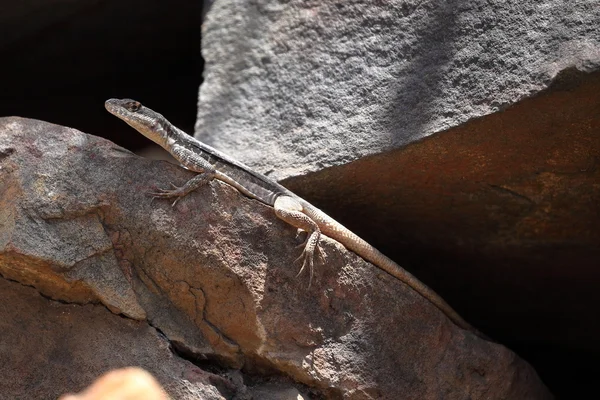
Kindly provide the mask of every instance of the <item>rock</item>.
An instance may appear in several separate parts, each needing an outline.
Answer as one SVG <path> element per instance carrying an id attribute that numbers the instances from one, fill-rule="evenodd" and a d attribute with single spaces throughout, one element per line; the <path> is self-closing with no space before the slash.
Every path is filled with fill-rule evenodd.
<path id="1" fill-rule="evenodd" d="M 566 5 L 562 0 L 496 1 L 477 0 L 468 2 L 339 0 L 310 1 L 294 0 L 284 2 L 268 0 L 252 1 L 220 0 L 213 3 L 203 25 L 202 53 L 205 60 L 204 80 L 200 92 L 196 137 L 227 153 L 236 155 L 243 162 L 278 179 L 301 175 L 392 150 L 473 119 L 502 110 L 549 87 L 560 72 L 572 68 L 589 72 L 600 69 L 600 8 L 596 2 L 575 1 Z"/>
<path id="2" fill-rule="evenodd" d="M 141 159 L 107 141 L 74 130 L 34 120 L 5 118 L 0 119 L 0 272 L 3 277 L 35 288 L 45 299 L 33 289 L 2 281 L 5 286 L 18 286 L 35 298 L 38 309 L 56 307 L 55 315 L 32 310 L 10 314 L 26 300 L 5 301 L 3 329 L 22 329 L 20 333 L 12 335 L 15 354 L 3 352 L 4 364 L 18 372 L 23 351 L 41 352 L 35 346 L 71 346 L 59 369 L 46 370 L 45 379 L 60 383 L 60 374 L 68 374 L 73 385 L 61 383 L 62 393 L 77 391 L 91 382 L 80 362 L 99 363 L 86 352 L 136 360 L 140 329 L 165 346 L 151 326 L 163 333 L 177 353 L 191 360 L 224 368 L 242 369 L 254 376 L 285 376 L 281 393 L 315 394 L 328 398 L 403 398 L 444 399 L 548 399 L 552 397 L 529 365 L 501 344 L 483 340 L 456 327 L 432 305 L 406 286 L 328 238 L 322 240 L 326 263 L 319 265 L 310 289 L 306 276 L 298 277 L 296 230 L 274 217 L 272 209 L 245 197 L 226 184 L 214 182 L 180 201 L 174 209 L 167 201 L 151 200 L 146 193 L 154 188 L 182 183 L 193 174 L 167 163 Z M 196 381 L 179 370 L 157 375 L 158 363 L 131 362 L 152 372 L 171 395 Z M 271 387 L 266 381 L 243 387 L 222 375 L 211 374 L 207 379 L 223 393 L 259 393 Z M 61 325 L 61 310 L 84 310 Z M 92 324 L 84 316 L 100 314 L 103 322 Z M 15 394 L 29 387 L 11 379 Z M 99 305 L 134 319 L 112 316 Z M 142 344 L 147 353 L 160 346 Z M 87 341 L 102 342 L 99 351 Z M 45 326 L 45 332 L 27 336 L 22 332 L 38 332 Z M 36 345 L 25 349 L 25 337 Z M 175 389 L 166 384 L 164 376 L 170 377 Z M 109 368 L 122 367 L 108 362 L 100 363 Z M 77 342 L 59 339 L 78 336 Z M 4 374 L 1 379 L 10 379 L 15 375 Z M 111 331 L 125 329 L 115 337 Z M 26 329 L 35 323 L 40 329 Z"/>
<path id="3" fill-rule="evenodd" d="M 203 370 L 173 354 L 169 349 L 169 342 L 145 321 L 117 317 L 102 306 L 91 304 L 67 304 L 46 298 L 33 288 L 2 278 L 0 282 L 0 293 L 3 300 L 0 304 L 0 328 L 2 332 L 2 345 L 0 349 L 1 372 L 0 376 L 1 398 L 6 399 L 28 398 L 33 399 L 56 399 L 63 393 L 80 391 L 100 375 L 111 369 L 135 365 L 150 371 L 174 398 L 186 400 L 199 399 L 224 400 L 212 381 L 221 378 Z M 8 263 L 4 250 L 0 256 L 0 266 L 3 275 Z M 31 259 L 30 268 L 36 269 L 35 260 Z M 0 224 L 2 233 L 6 232 L 4 226 Z"/>
<path id="4" fill-rule="evenodd" d="M 201 91 L 195 136 L 278 180 L 334 217 L 442 294 L 463 316 L 531 362 L 551 389 L 568 398 L 583 397 L 594 388 L 595 376 L 585 365 L 600 362 L 600 320 L 597 309 L 600 299 L 596 286 L 600 256 L 600 135 L 600 8 L 598 2 L 526 1 L 471 1 L 467 2 L 334 0 L 276 2 L 267 0 L 251 2 L 215 0 L 203 26 L 203 54 L 206 61 L 205 78 Z"/>
<path id="5" fill-rule="evenodd" d="M 275 384 L 270 384 L 268 385 L 264 385 L 255 389 L 252 394 L 252 399 L 271 400 L 308 400 L 308 397 L 304 397 L 296 388 L 291 388 L 281 387 Z"/>
<path id="6" fill-rule="evenodd" d="M 468 320 L 518 353 L 532 364 L 546 383 L 566 398 L 581 397 L 593 389 L 594 375 L 586 366 L 600 361 L 600 321 L 597 308 L 600 298 L 596 285 L 600 263 L 600 184 L 600 112 L 600 73 L 570 77 L 546 92 L 505 110 L 392 152 L 283 182 L 287 187 L 318 205 L 438 291 Z"/>

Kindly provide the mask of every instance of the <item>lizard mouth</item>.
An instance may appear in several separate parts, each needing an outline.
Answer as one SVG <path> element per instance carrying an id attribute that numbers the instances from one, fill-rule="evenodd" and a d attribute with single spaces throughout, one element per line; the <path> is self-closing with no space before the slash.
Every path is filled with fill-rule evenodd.
<path id="1" fill-rule="evenodd" d="M 108 99 L 110 100 L 106 100 L 104 104 L 107 111 L 114 115 L 117 115 L 118 117 L 118 108 L 117 99 Z"/>

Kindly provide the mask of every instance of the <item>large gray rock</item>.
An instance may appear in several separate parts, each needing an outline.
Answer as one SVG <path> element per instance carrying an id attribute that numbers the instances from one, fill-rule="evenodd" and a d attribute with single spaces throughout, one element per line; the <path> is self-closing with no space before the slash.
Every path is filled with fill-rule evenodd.
<path id="1" fill-rule="evenodd" d="M 547 399 L 552 398 L 532 368 L 507 348 L 459 329 L 431 304 L 408 287 L 327 238 L 322 241 L 326 263 L 319 264 L 310 289 L 305 275 L 298 277 L 296 230 L 276 218 L 272 209 L 243 196 L 225 183 L 213 182 L 180 201 L 174 209 L 166 201 L 149 201 L 149 189 L 182 183 L 193 174 L 170 164 L 138 158 L 109 142 L 74 130 L 34 120 L 0 118 L 0 273 L 5 278 L 33 287 L 23 291 L 36 302 L 33 311 L 13 312 L 24 300 L 11 296 L 11 307 L 0 308 L 3 332 L 11 332 L 11 349 L 0 347 L 3 365 L 13 371 L 23 363 L 23 354 L 39 351 L 57 355 L 56 341 L 65 354 L 59 371 L 51 368 L 44 372 L 46 387 L 68 374 L 73 384 L 62 384 L 63 391 L 72 391 L 101 366 L 122 366 L 122 359 L 148 368 L 176 396 L 188 384 L 194 392 L 219 390 L 215 395 L 264 398 L 294 398 L 311 393 L 330 399 L 407 398 L 432 399 Z M 178 353 L 212 368 L 243 368 L 253 376 L 210 374 L 178 359 L 166 365 L 145 355 L 166 344 L 153 328 L 159 329 Z M 0 374 L 0 378 L 11 380 L 12 393 L 27 393 L 29 386 L 14 381 L 14 371 Z M 132 341 L 141 334 L 149 347 L 141 355 Z M 31 348 L 24 349 L 24 328 L 30 327 Z M 279 385 L 259 384 L 272 375 L 280 376 Z M 5 283 L 0 289 L 3 297 L 16 285 Z M 113 316 L 100 306 L 137 320 Z M 104 339 L 95 346 L 86 346 L 86 340 Z M 59 341 L 68 334 L 78 342 Z M 90 322 L 86 315 L 97 315 L 99 320 Z M 58 317 L 75 309 L 68 319 Z"/>
<path id="2" fill-rule="evenodd" d="M 346 1 L 216 1 L 210 10 L 203 28 L 203 52 L 206 62 L 205 81 L 201 88 L 196 136 L 276 178 L 286 178 L 285 185 L 328 212 L 437 290 L 478 327 L 509 344 L 537 367 L 546 382 L 569 399 L 594 389 L 594 377 L 582 366 L 595 353 L 597 364 L 600 345 L 599 292 L 593 283 L 597 281 L 600 255 L 600 135 L 600 1 L 591 1 Z"/>
<path id="3" fill-rule="evenodd" d="M 203 25 L 204 82 L 201 86 L 196 136 L 220 149 L 235 155 L 242 161 L 279 179 L 300 175 L 394 149 L 475 118 L 501 110 L 520 100 L 546 89 L 561 71 L 572 67 L 582 71 L 592 71 L 600 67 L 600 3 L 596 1 L 529 0 L 417 1 L 326 0 L 320 1 L 216 0 L 211 8 Z"/>

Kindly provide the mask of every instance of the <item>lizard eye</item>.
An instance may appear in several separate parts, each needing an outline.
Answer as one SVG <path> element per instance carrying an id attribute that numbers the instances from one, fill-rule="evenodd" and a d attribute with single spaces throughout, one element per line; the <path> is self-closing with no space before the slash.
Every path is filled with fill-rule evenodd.
<path id="1" fill-rule="evenodd" d="M 125 107 L 128 111 L 134 112 L 138 111 L 141 107 L 141 103 L 140 103 L 137 101 L 130 101 L 124 105 Z"/>

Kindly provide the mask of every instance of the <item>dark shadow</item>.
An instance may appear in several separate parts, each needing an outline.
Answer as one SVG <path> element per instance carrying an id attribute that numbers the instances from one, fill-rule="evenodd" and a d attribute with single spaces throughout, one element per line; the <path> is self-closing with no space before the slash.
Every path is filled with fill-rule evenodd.
<path id="1" fill-rule="evenodd" d="M 100 0 L 92 2 L 55 2 L 34 4 L 18 2 L 0 1 L 3 17 L 0 17 L 0 52 L 2 59 L 0 66 L 0 116 L 19 116 L 39 119 L 66 126 L 104 137 L 133 150 L 148 143 L 145 139 L 104 110 L 104 100 L 113 97 L 127 97 L 134 98 L 161 112 L 182 129 L 192 134 L 196 115 L 197 96 L 203 65 L 200 53 L 200 31 L 201 3 L 178 0 L 167 2 L 136 0 L 124 2 L 115 0 Z"/>
<path id="2" fill-rule="evenodd" d="M 600 170 L 598 163 L 600 156 L 600 73 L 584 74 L 566 71 L 548 91 L 518 103 L 504 111 L 483 117 L 394 151 L 284 181 L 285 185 L 341 222 L 437 291 L 467 320 L 486 334 L 513 349 L 539 371 L 542 379 L 559 398 L 569 398 L 569 388 L 592 389 L 593 380 L 580 379 L 573 371 L 571 361 L 587 361 L 594 366 L 598 363 L 600 327 L 597 306 L 600 302 L 599 282 L 600 238 Z"/>
<path id="3" fill-rule="evenodd" d="M 402 71 L 398 71 L 398 81 L 395 88 L 396 94 L 395 100 L 389 104 L 387 119 L 384 123 L 388 128 L 392 147 L 396 148 L 414 141 L 422 137 L 427 130 L 425 126 L 435 115 L 435 102 L 440 98 L 439 82 L 447 73 L 447 65 L 450 61 L 455 47 L 452 43 L 456 35 L 456 18 L 461 1 L 455 1 L 431 3 L 427 2 L 418 2 L 405 10 L 406 14 L 422 12 L 424 7 L 428 9 L 422 14 L 429 19 L 420 21 L 418 32 L 413 34 L 418 38 L 412 42 L 404 38 L 398 38 L 398 43 L 406 46 L 399 50 L 397 56 L 398 60 L 406 59 L 408 64 Z"/>

